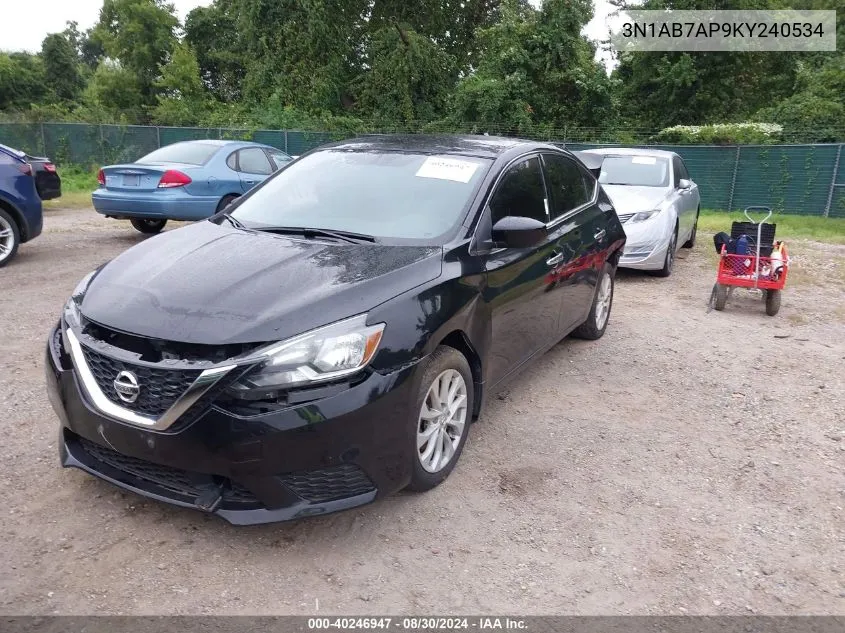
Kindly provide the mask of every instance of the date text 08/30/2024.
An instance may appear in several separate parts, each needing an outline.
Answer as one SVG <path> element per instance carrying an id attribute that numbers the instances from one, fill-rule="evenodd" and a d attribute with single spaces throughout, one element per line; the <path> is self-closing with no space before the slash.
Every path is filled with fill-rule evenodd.
<path id="1" fill-rule="evenodd" d="M 407 631 L 464 630 L 528 630 L 524 619 L 506 617 L 476 617 L 472 618 L 464 617 L 312 617 L 307 620 L 307 629 L 312 630 L 401 630 Z"/>

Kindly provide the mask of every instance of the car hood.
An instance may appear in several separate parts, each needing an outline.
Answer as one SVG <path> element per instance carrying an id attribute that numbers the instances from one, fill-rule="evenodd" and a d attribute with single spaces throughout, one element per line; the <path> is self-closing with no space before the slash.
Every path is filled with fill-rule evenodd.
<path id="1" fill-rule="evenodd" d="M 669 196 L 670 192 L 669 188 L 620 185 L 601 185 L 610 198 L 618 214 L 633 213 L 655 209 Z"/>
<path id="2" fill-rule="evenodd" d="M 214 345 L 278 341 L 341 319 L 363 313 L 405 291 L 440 276 L 442 264 L 440 247 L 392 246 L 373 244 L 337 244 L 241 230 L 205 221 L 151 238 L 129 249 L 103 267 L 93 278 L 79 307 L 85 317 L 107 327 L 151 338 Z"/>

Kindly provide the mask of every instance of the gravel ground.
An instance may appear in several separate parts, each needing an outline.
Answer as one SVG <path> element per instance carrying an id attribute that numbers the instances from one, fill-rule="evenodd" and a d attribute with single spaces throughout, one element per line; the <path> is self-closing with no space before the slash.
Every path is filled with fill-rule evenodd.
<path id="1" fill-rule="evenodd" d="M 766 318 L 760 300 L 741 294 L 721 313 L 705 311 L 715 272 L 715 257 L 707 237 L 678 264 L 668 281 L 621 271 L 608 334 L 599 342 L 564 341 L 488 402 L 455 472 L 443 486 L 425 495 L 400 494 L 359 510 L 296 522 L 239 529 L 197 512 L 174 508 L 119 491 L 80 472 L 60 469 L 56 452 L 57 422 L 43 390 L 42 355 L 46 334 L 76 282 L 89 270 L 143 239 L 125 223 L 102 219 L 89 210 L 48 211 L 44 236 L 21 248 L 16 260 L 0 272 L 0 418 L 3 424 L 0 607 L 4 614 L 364 614 L 368 613 L 673 614 L 845 614 L 845 248 L 804 242 L 790 245 L 796 261 L 780 315 Z"/>

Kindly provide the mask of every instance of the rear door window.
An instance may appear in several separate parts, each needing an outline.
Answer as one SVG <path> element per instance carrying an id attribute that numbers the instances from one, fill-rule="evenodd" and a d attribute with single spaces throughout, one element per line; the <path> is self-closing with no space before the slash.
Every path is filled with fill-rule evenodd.
<path id="1" fill-rule="evenodd" d="M 592 198 L 594 183 L 590 189 L 585 179 L 585 172 L 572 160 L 564 156 L 553 154 L 544 154 L 543 159 L 545 167 L 546 182 L 549 192 L 550 219 L 553 220 L 589 202 Z"/>
<path id="2" fill-rule="evenodd" d="M 267 175 L 272 173 L 273 169 L 267 156 L 261 148 L 254 147 L 240 150 L 238 158 L 239 171 L 252 174 Z"/>

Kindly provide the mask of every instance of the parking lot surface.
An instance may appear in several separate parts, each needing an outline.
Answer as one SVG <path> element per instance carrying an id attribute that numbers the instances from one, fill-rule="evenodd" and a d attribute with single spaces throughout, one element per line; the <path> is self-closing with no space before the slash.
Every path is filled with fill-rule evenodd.
<path id="1" fill-rule="evenodd" d="M 196 512 L 149 501 L 57 464 L 57 422 L 45 395 L 42 358 L 46 334 L 81 276 L 144 238 L 126 223 L 103 219 L 89 209 L 47 211 L 43 236 L 21 248 L 16 260 L 0 271 L 0 416 L 2 427 L 0 530 L 0 612 L 7 614 L 464 614 L 491 613 L 548 614 L 845 614 L 845 247 L 802 242 L 789 245 L 795 262 L 778 317 L 766 317 L 760 299 L 740 293 L 723 313 L 705 311 L 717 261 L 708 235 L 678 263 L 669 280 L 620 271 L 608 334 L 598 342 L 565 340 L 489 400 L 455 471 L 443 485 L 426 495 L 400 494 L 357 510 L 299 522 L 240 528 Z"/>

